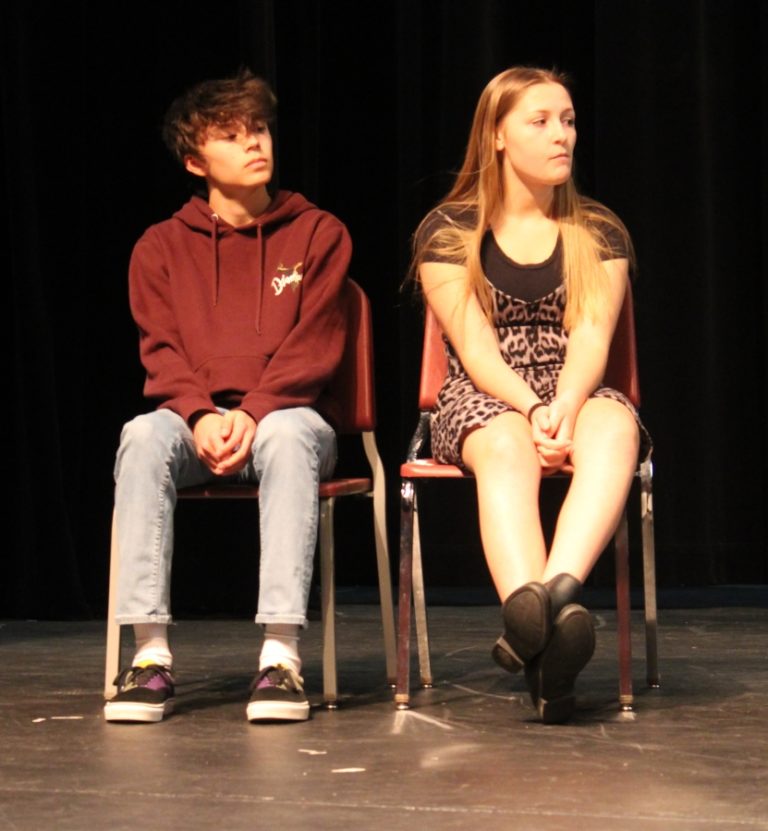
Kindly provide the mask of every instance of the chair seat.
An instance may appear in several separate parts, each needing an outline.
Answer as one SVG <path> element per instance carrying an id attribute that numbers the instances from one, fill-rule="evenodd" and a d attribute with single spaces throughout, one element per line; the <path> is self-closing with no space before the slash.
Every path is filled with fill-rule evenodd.
<path id="1" fill-rule="evenodd" d="M 446 478 L 450 479 L 463 478 L 470 479 L 474 478 L 472 472 L 464 471 L 455 465 L 441 463 L 433 458 L 423 458 L 409 461 L 402 464 L 400 470 L 401 477 L 409 479 L 430 478 Z M 570 478 L 571 474 L 559 471 L 545 475 L 549 479 Z M 641 476 L 640 468 L 635 473 L 635 477 Z"/>
<path id="2" fill-rule="evenodd" d="M 180 489 L 177 494 L 179 499 L 254 499 L 258 498 L 259 489 L 257 485 L 243 484 L 211 484 Z M 320 483 L 318 491 L 321 499 L 360 494 L 368 494 L 373 490 L 372 478 L 339 478 Z"/>
<path id="3" fill-rule="evenodd" d="M 400 475 L 404 478 L 468 478 L 472 475 L 464 472 L 458 466 L 440 463 L 433 458 L 426 458 L 422 459 L 418 459 L 403 463 L 400 469 Z"/>
<path id="4" fill-rule="evenodd" d="M 320 499 L 359 494 L 369 494 L 372 490 L 372 480 L 368 478 L 341 478 L 325 482 L 321 482 L 319 488 Z"/>
<path id="5" fill-rule="evenodd" d="M 181 499 L 257 499 L 259 492 L 258 485 L 242 484 L 225 484 L 213 483 L 207 485 L 188 487 L 177 490 L 177 497 Z"/>

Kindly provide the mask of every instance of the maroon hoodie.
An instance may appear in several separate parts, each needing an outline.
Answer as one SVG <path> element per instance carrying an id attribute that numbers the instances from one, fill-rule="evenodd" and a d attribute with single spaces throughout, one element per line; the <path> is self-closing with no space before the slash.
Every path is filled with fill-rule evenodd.
<path id="1" fill-rule="evenodd" d="M 309 405 L 332 417 L 323 391 L 341 359 L 346 333 L 346 317 L 341 295 L 351 255 L 351 243 L 345 227 L 336 218 L 312 205 L 301 194 L 279 191 L 265 213 L 247 226 L 234 228 L 216 216 L 205 200 L 195 196 L 169 220 L 150 227 L 136 244 L 131 260 L 129 275 L 131 309 L 140 333 L 140 356 L 147 373 L 144 393 L 189 421 L 195 413 L 215 411 L 215 405 L 242 408 L 258 422 L 273 410 Z"/>

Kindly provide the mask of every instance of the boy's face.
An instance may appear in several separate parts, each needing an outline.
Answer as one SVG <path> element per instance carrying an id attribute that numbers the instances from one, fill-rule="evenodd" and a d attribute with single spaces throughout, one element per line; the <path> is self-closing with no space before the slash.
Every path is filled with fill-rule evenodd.
<path id="1" fill-rule="evenodd" d="M 186 156 L 185 168 L 193 174 L 206 178 L 209 188 L 214 187 L 220 190 L 254 190 L 265 186 L 271 181 L 273 170 L 273 153 L 272 138 L 266 123 L 259 123 L 250 130 L 240 123 L 226 127 L 210 127 L 200 146 L 196 156 Z"/>

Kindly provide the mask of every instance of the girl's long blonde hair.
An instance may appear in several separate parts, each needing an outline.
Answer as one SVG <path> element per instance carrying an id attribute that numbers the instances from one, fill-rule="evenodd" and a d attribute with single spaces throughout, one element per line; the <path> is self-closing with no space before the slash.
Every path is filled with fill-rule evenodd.
<path id="1" fill-rule="evenodd" d="M 464 161 L 451 190 L 435 210 L 444 209 L 450 221 L 441 223 L 433 233 L 425 232 L 435 213 L 430 213 L 415 233 L 414 262 L 417 268 L 426 249 L 445 259 L 463 262 L 469 272 L 468 291 L 475 294 L 489 320 L 492 313 L 492 293 L 481 267 L 480 257 L 481 243 L 493 217 L 503 204 L 502 156 L 495 145 L 498 124 L 516 105 L 524 91 L 537 84 L 555 83 L 567 88 L 567 78 L 557 71 L 526 67 L 513 67 L 499 74 L 490 81 L 481 94 L 474 116 Z M 601 266 L 601 254 L 610 259 L 612 249 L 604 229 L 614 229 L 631 245 L 626 229 L 617 217 L 600 204 L 580 197 L 570 176 L 565 183 L 555 186 L 550 217 L 557 221 L 562 241 L 563 269 L 567 301 L 564 324 L 567 330 L 584 318 L 599 319 L 605 311 L 608 300 L 607 274 Z"/>

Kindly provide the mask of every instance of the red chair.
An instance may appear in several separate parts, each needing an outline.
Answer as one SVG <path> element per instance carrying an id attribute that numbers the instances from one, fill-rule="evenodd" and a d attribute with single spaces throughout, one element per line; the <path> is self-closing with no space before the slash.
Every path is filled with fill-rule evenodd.
<path id="1" fill-rule="evenodd" d="M 388 683 L 393 684 L 395 676 L 395 632 L 385 514 L 385 478 L 373 431 L 375 427 L 375 405 L 372 328 L 369 302 L 361 287 L 349 280 L 348 297 L 349 332 L 341 365 L 331 385 L 331 391 L 341 417 L 337 430 L 339 434 L 360 434 L 372 475 L 367 477 L 333 479 L 319 484 L 320 503 L 319 538 L 321 577 L 321 599 L 323 642 L 323 696 L 325 705 L 330 708 L 337 706 L 338 696 L 335 641 L 334 522 L 334 504 L 337 497 L 360 496 L 373 498 L 374 530 Z M 117 692 L 113 682 L 119 670 L 121 645 L 120 627 L 115 621 L 115 613 L 119 554 L 114 517 L 112 528 L 106 662 L 103 693 L 108 700 Z M 247 485 L 213 485 L 180 489 L 178 499 L 258 499 L 258 487 Z"/>
<path id="2" fill-rule="evenodd" d="M 412 600 L 415 614 L 420 677 L 422 687 L 432 687 L 433 679 L 430 662 L 416 488 L 417 482 L 434 479 L 472 479 L 457 466 L 442 464 L 431 458 L 418 458 L 429 436 L 430 415 L 447 370 L 447 359 L 438 322 L 428 307 L 426 317 L 419 397 L 420 418 L 408 450 L 407 460 L 401 467 L 401 506 L 398 649 L 395 703 L 400 710 L 409 707 L 410 641 Z M 644 574 L 647 681 L 652 688 L 659 686 L 655 566 L 652 495 L 652 464 L 649 458 L 639 465 L 636 475 L 640 481 L 641 518 Z M 628 534 L 625 508 L 614 538 L 616 571 L 617 615 L 619 666 L 619 702 L 622 710 L 631 710 L 633 705 Z M 634 319 L 631 292 L 627 293 L 611 346 L 605 383 L 621 391 L 638 407 L 640 399 Z"/>

